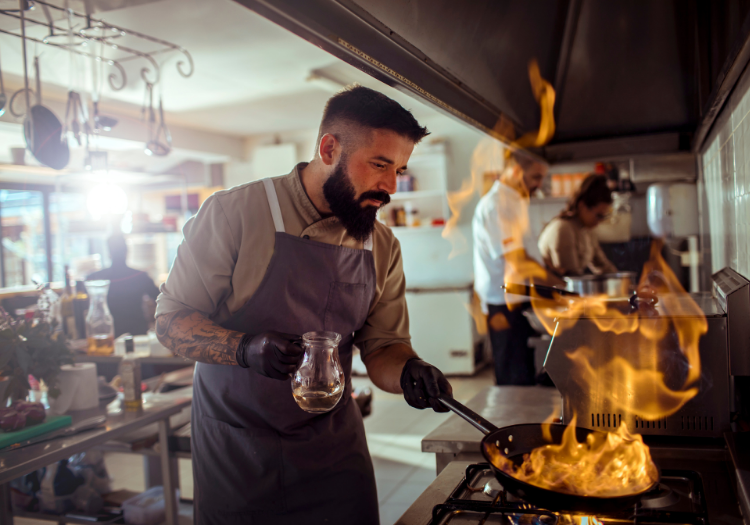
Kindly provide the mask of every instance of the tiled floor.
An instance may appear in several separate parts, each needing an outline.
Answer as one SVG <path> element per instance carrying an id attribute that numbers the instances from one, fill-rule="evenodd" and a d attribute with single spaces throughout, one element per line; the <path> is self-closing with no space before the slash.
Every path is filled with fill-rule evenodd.
<path id="1" fill-rule="evenodd" d="M 389 394 L 374 388 L 373 412 L 365 421 L 368 443 L 374 465 L 380 505 L 381 525 L 392 525 L 435 478 L 435 456 L 421 452 L 421 439 L 447 418 L 449 414 L 439 414 L 429 410 L 418 411 L 406 404 L 401 395 Z M 108 470 L 113 479 L 113 489 L 144 490 L 143 464 L 138 456 L 111 453 L 106 456 Z M 478 391 L 494 382 L 491 370 L 487 369 L 471 378 L 450 378 L 456 399 L 465 402 L 475 395 Z M 181 495 L 186 498 L 192 498 L 192 470 L 190 460 L 180 460 L 180 475 Z M 180 509 L 181 525 L 187 525 L 192 522 L 192 507 L 183 504 Z M 47 525 L 51 522 L 46 522 L 17 518 L 16 525 Z M 369 379 L 356 376 L 353 381 L 355 387 L 371 386 Z"/>

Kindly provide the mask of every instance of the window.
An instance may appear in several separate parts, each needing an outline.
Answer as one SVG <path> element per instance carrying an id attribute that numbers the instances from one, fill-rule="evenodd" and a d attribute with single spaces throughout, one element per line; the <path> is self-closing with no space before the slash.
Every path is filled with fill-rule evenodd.
<path id="1" fill-rule="evenodd" d="M 48 281 L 49 271 L 47 255 L 47 238 L 45 229 L 45 195 L 40 191 L 1 189 L 0 194 L 0 224 L 2 244 L 0 251 L 0 272 L 3 287 L 21 286 Z"/>

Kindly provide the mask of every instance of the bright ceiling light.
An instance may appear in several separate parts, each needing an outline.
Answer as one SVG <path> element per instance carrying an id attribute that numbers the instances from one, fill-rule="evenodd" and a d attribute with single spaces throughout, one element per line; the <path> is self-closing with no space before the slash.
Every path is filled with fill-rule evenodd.
<path id="1" fill-rule="evenodd" d="M 127 211 L 128 199 L 126 193 L 119 187 L 113 184 L 102 184 L 91 189 L 87 198 L 87 207 L 92 216 L 96 219 L 106 215 L 122 215 Z"/>

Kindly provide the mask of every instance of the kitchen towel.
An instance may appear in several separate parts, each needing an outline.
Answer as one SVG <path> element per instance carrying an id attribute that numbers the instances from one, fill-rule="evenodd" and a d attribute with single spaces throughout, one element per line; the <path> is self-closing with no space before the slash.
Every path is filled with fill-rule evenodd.
<path id="1" fill-rule="evenodd" d="M 58 387 L 61 393 L 56 399 L 49 398 L 50 412 L 60 415 L 67 412 L 94 408 L 98 406 L 99 400 L 99 394 L 96 363 L 78 363 L 71 365 L 63 365 L 58 376 Z"/>

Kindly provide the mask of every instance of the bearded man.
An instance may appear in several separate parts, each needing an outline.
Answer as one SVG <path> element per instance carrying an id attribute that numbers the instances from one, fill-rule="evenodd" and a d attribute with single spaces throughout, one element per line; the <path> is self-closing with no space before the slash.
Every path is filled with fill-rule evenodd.
<path id="1" fill-rule="evenodd" d="M 377 91 L 357 86 L 337 94 L 328 101 L 320 127 L 314 160 L 297 165 L 288 175 L 258 181 L 218 192 L 207 199 L 196 216 L 187 222 L 177 258 L 157 301 L 157 334 L 160 341 L 178 355 L 197 360 L 192 411 L 195 519 L 197 524 L 266 523 L 378 524 L 378 497 L 361 415 L 351 396 L 352 345 L 357 345 L 372 382 L 385 391 L 403 394 L 407 403 L 416 408 L 446 411 L 438 398 L 453 393 L 441 371 L 419 359 L 410 344 L 404 277 L 399 243 L 390 229 L 375 220 L 378 209 L 388 203 L 396 188 L 396 177 L 405 171 L 414 146 L 428 133 L 405 108 Z M 303 411 L 294 401 L 289 378 L 303 355 L 299 336 L 316 330 L 340 333 L 339 356 L 346 380 L 342 398 L 331 411 L 316 414 Z"/>

